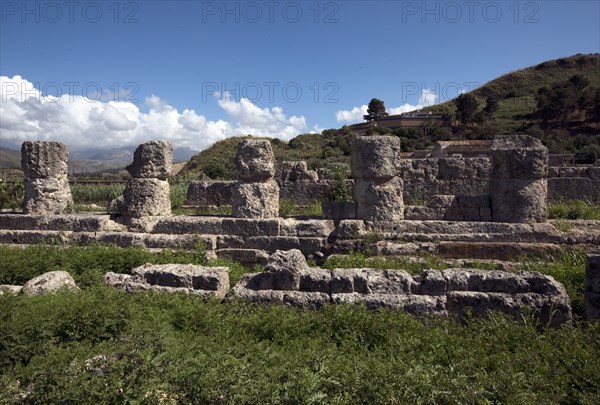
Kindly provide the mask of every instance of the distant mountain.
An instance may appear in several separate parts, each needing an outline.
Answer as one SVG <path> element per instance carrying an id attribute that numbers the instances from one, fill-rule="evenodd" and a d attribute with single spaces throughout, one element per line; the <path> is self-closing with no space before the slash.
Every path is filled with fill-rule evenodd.
<path id="1" fill-rule="evenodd" d="M 133 159 L 134 152 L 138 145 L 133 145 L 116 148 L 99 150 L 97 149 L 90 149 L 70 152 L 70 160 L 82 160 L 105 161 L 117 162 L 126 164 L 130 163 Z M 194 155 L 198 153 L 198 151 L 187 148 L 174 148 L 173 155 L 173 162 L 187 161 Z"/>
<path id="2" fill-rule="evenodd" d="M 12 168 L 21 169 L 21 155 L 20 151 L 15 150 L 3 147 L 0 147 L 0 167 L 5 168 Z"/>

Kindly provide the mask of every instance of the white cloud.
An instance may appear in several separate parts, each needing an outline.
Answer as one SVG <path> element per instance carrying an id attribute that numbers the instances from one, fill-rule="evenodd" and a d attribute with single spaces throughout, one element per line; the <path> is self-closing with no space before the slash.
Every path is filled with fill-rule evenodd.
<path id="1" fill-rule="evenodd" d="M 178 110 L 155 95 L 146 98 L 145 103 L 148 107 L 148 113 L 141 112 L 134 103 L 123 101 L 99 101 L 76 95 L 44 96 L 32 83 L 19 76 L 12 77 L 0 76 L 0 128 L 3 141 L 17 144 L 27 140 L 55 140 L 65 142 L 71 150 L 116 148 L 122 146 L 135 145 L 151 139 L 165 139 L 171 141 L 175 147 L 185 147 L 197 150 L 204 150 L 215 142 L 232 136 L 248 134 L 273 137 L 287 140 L 307 130 L 306 119 L 302 116 L 286 116 L 280 107 L 261 108 L 244 98 L 237 102 L 230 99 L 229 95 L 215 102 L 227 113 L 231 122 L 220 120 L 212 121 L 190 109 Z"/>
<path id="2" fill-rule="evenodd" d="M 337 122 L 357 122 L 363 120 L 363 116 L 367 114 L 368 105 L 363 105 L 359 107 L 355 107 L 351 110 L 341 110 L 336 112 L 336 118 Z"/>
<path id="3" fill-rule="evenodd" d="M 406 103 L 397 107 L 393 107 L 386 110 L 390 115 L 394 115 L 416 110 L 436 104 L 438 97 L 435 92 L 429 89 L 423 89 L 417 105 Z M 336 112 L 336 118 L 337 122 L 357 123 L 363 121 L 363 115 L 367 115 L 368 105 L 363 105 L 359 107 L 355 107 L 350 110 L 341 110 Z"/>
<path id="4" fill-rule="evenodd" d="M 238 102 L 232 100 L 227 92 L 218 102 L 219 106 L 224 109 L 229 116 L 239 124 L 233 129 L 233 133 L 237 135 L 246 135 L 250 134 L 260 136 L 276 137 L 284 140 L 288 140 L 305 131 L 307 127 L 306 121 L 303 116 L 298 117 L 294 116 L 288 118 L 280 107 L 268 108 L 260 108 L 244 97 Z"/>

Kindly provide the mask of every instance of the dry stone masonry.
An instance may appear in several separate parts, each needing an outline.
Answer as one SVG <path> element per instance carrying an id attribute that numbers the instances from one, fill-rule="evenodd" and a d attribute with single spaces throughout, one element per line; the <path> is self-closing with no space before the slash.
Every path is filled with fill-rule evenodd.
<path id="1" fill-rule="evenodd" d="M 167 180 L 171 173 L 172 161 L 172 144 L 165 141 L 151 141 L 139 145 L 134 154 L 133 163 L 126 167 L 133 178 L 126 185 L 123 197 L 123 216 L 128 223 L 136 223 L 140 218 L 171 215 L 170 188 Z"/>
<path id="2" fill-rule="evenodd" d="M 299 250 L 277 251 L 271 256 L 264 272 L 244 275 L 228 295 L 228 299 L 268 303 L 283 303 L 301 307 L 318 308 L 328 303 L 338 304 L 342 303 L 363 304 L 370 309 L 382 308 L 403 310 L 417 317 L 432 316 L 465 315 L 469 310 L 476 316 L 484 316 L 489 311 L 498 311 L 518 317 L 526 310 L 544 325 L 556 326 L 571 320 L 572 316 L 569 298 L 564 287 L 549 276 L 531 272 L 512 273 L 499 271 L 489 271 L 470 269 L 426 270 L 419 276 L 414 277 L 404 270 L 381 270 L 364 268 L 327 270 L 319 268 L 310 268 Z"/>
<path id="3" fill-rule="evenodd" d="M 498 136 L 492 141 L 491 155 L 490 193 L 492 206 L 493 219 L 497 222 L 515 222 L 528 223 L 545 222 L 547 218 L 547 202 L 548 150 L 538 139 L 524 135 L 516 135 L 512 136 Z"/>
<path id="4" fill-rule="evenodd" d="M 170 292 L 180 292 L 191 293 L 203 297 L 214 296 L 218 298 L 223 298 L 229 289 L 228 267 L 209 267 L 187 264 L 167 264 L 165 265 L 146 265 L 133 269 L 131 275 L 110 272 L 105 274 L 104 281 L 106 285 L 122 289 L 126 291 L 147 290 Z"/>
<path id="5" fill-rule="evenodd" d="M 68 150 L 65 144 L 58 142 L 28 141 L 22 144 L 21 151 L 22 159 L 21 163 L 25 178 L 25 194 L 23 208 L 25 214 L 41 215 L 52 214 L 60 214 L 71 211 L 73 207 L 73 202 L 67 177 L 68 171 Z"/>
<path id="6" fill-rule="evenodd" d="M 233 197 L 232 216 L 239 218 L 271 218 L 279 216 L 279 188 L 274 178 L 275 170 L 275 159 L 269 140 L 261 140 L 247 139 L 241 141 L 238 147 L 235 161 L 239 177 L 239 181 L 233 186 Z"/>
<path id="7" fill-rule="evenodd" d="M 353 191 L 353 197 L 356 207 L 356 218 L 368 221 L 396 221 L 404 218 L 404 208 L 402 191 L 403 187 L 402 181 L 398 176 L 398 168 L 400 157 L 400 141 L 398 137 L 388 136 L 372 136 L 368 137 L 358 137 L 353 140 L 351 156 L 351 167 L 352 175 L 355 180 Z"/>

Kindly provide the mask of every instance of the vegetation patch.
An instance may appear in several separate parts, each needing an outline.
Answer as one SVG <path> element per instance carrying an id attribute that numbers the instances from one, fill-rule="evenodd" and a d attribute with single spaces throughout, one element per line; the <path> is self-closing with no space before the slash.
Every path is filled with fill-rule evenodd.
<path id="1" fill-rule="evenodd" d="M 319 311 L 295 309 L 281 305 L 256 305 L 234 302 L 225 304 L 184 294 L 127 293 L 105 287 L 100 280 L 105 272 L 129 273 L 134 267 L 147 263 L 194 263 L 229 267 L 232 286 L 247 271 L 261 271 L 260 266 L 250 270 L 236 263 L 220 260 L 207 261 L 201 245 L 195 251 L 167 250 L 155 254 L 141 248 L 40 246 L 21 248 L 0 246 L 0 284 L 20 284 L 49 270 L 69 270 L 83 290 L 76 294 L 64 292 L 36 297 L 0 295 L 0 403 L 157 403 L 161 402 L 254 404 L 262 403 L 597 403 L 600 399 L 600 377 L 595 359 L 600 358 L 600 324 L 574 324 L 541 331 L 527 315 L 519 322 L 495 313 L 486 319 L 427 319 L 418 321 L 399 311 L 368 312 L 363 306 L 330 305 Z M 585 256 L 584 252 L 566 252 L 547 261 L 525 261 L 522 268 L 551 275 L 566 286 L 576 313 L 581 310 Z M 416 275 L 426 268 L 445 269 L 446 263 L 435 255 L 424 255 L 416 260 L 372 258 L 360 253 L 328 258 L 325 267 L 403 268 Z"/>
<path id="2" fill-rule="evenodd" d="M 552 219 L 573 220 L 577 219 L 590 220 L 600 220 L 600 205 L 587 200 L 564 200 L 559 202 L 548 204 L 548 218 Z"/>

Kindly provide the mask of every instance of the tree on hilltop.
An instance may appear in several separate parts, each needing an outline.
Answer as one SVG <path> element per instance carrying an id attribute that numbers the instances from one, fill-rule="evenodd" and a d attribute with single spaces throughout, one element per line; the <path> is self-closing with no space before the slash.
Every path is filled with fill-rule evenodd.
<path id="1" fill-rule="evenodd" d="M 362 116 L 367 121 L 372 121 L 378 118 L 385 117 L 389 115 L 385 110 L 384 102 L 378 99 L 374 98 L 368 103 L 367 115 Z"/>

